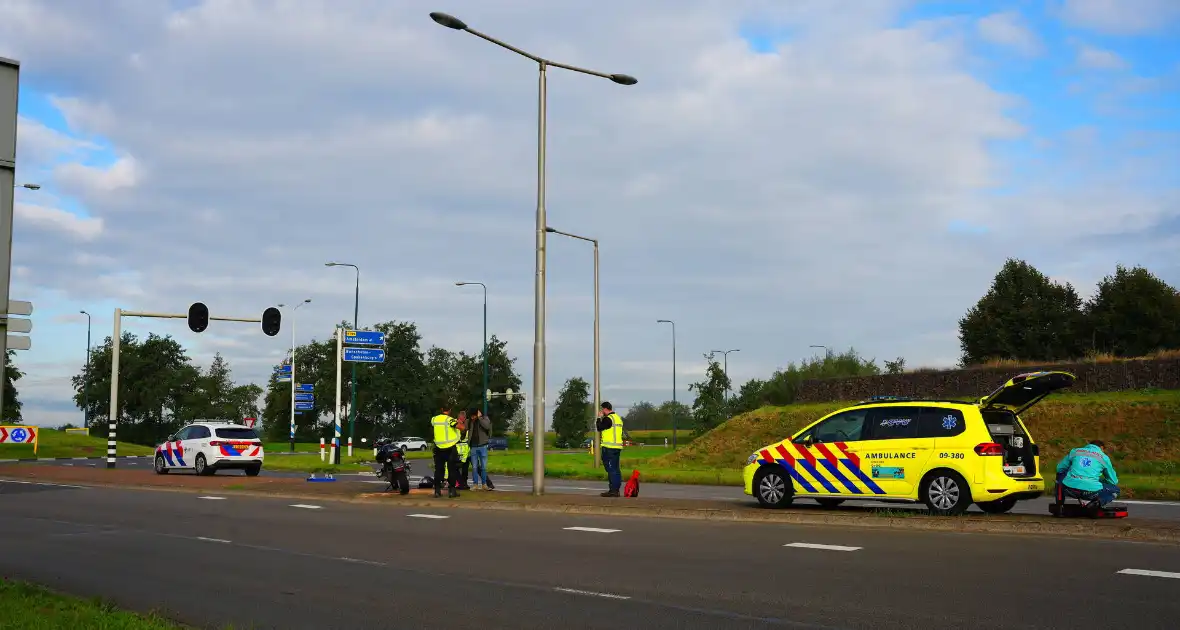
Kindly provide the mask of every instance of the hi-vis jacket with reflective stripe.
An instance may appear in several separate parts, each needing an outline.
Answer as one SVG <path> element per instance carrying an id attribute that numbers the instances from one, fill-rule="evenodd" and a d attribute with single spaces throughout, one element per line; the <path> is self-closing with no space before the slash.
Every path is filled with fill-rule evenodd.
<path id="1" fill-rule="evenodd" d="M 431 423 L 433 427 L 433 437 L 434 443 L 437 448 L 443 449 L 452 447 L 456 445 L 459 439 L 459 433 L 456 427 L 457 420 L 445 414 L 440 414 L 433 417 Z"/>
<path id="2" fill-rule="evenodd" d="M 623 421 L 618 414 L 613 412 L 605 417 L 611 421 L 612 426 L 602 431 L 601 444 L 603 448 L 623 449 Z"/>

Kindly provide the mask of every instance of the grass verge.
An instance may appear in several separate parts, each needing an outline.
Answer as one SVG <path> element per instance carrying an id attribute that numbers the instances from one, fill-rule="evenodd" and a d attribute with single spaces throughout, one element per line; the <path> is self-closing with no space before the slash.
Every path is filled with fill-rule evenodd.
<path id="1" fill-rule="evenodd" d="M 92 457 L 105 456 L 107 449 L 107 439 L 105 435 L 101 437 L 70 433 L 54 429 L 42 429 L 38 437 L 38 450 L 34 456 L 32 445 L 14 444 L 0 444 L 0 459 L 76 457 Z M 122 442 L 117 443 L 117 453 L 121 456 L 133 456 L 152 455 L 154 448 Z"/>
<path id="2" fill-rule="evenodd" d="M 5 630 L 57 630 L 61 628 L 80 628 L 100 630 L 185 630 L 185 626 L 179 625 L 157 615 L 141 615 L 120 610 L 111 603 L 97 599 L 84 599 L 63 595 L 29 583 L 4 579 L 0 579 L 0 613 L 4 620 L 3 625 Z"/>

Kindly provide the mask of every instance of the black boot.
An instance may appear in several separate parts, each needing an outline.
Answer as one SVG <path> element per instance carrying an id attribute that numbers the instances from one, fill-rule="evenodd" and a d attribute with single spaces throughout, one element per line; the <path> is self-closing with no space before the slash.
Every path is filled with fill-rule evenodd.
<path id="1" fill-rule="evenodd" d="M 599 495 L 602 497 L 620 497 L 618 490 L 609 490 Z"/>
<path id="2" fill-rule="evenodd" d="M 452 487 L 449 491 L 448 497 L 451 498 L 457 498 L 460 496 L 459 491 L 457 488 Z"/>

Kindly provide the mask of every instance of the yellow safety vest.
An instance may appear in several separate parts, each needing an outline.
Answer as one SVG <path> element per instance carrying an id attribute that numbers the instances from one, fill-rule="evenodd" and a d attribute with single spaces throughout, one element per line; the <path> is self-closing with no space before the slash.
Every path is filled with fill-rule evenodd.
<path id="1" fill-rule="evenodd" d="M 601 439 L 601 444 L 602 448 L 623 449 L 623 421 L 617 413 L 612 413 L 607 416 L 612 422 L 612 426 L 602 432 Z"/>
<path id="2" fill-rule="evenodd" d="M 434 435 L 434 445 L 438 448 L 443 449 L 455 446 L 459 439 L 458 431 L 455 426 L 456 420 L 445 414 L 440 414 L 433 417 L 431 423 L 433 427 Z"/>
<path id="3" fill-rule="evenodd" d="M 470 452 L 469 437 L 469 432 L 461 432 L 460 435 L 457 447 L 457 451 L 460 458 L 460 462 L 462 463 L 466 462 Z"/>

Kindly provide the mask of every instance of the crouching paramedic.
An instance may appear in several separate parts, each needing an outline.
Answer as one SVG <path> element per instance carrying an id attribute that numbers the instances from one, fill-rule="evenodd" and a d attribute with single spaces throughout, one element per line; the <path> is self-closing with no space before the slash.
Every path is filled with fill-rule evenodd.
<path id="1" fill-rule="evenodd" d="M 1104 507 L 1113 501 L 1119 495 L 1118 478 L 1110 459 L 1103 451 L 1104 442 L 1100 440 L 1092 440 L 1085 446 L 1073 449 L 1057 466 L 1057 483 L 1062 485 L 1064 496 L 1080 499 Z"/>
<path id="2" fill-rule="evenodd" d="M 434 497 L 440 497 L 444 482 L 448 490 L 448 496 L 453 498 L 459 496 L 456 486 L 458 467 L 458 459 L 456 446 L 459 440 L 459 432 L 456 419 L 450 416 L 451 408 L 448 404 L 432 420 L 434 447 L 433 451 L 435 468 Z M 444 478 L 444 468 L 446 474 Z"/>

